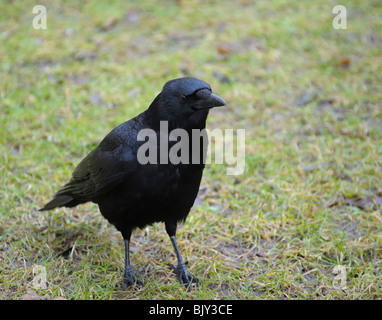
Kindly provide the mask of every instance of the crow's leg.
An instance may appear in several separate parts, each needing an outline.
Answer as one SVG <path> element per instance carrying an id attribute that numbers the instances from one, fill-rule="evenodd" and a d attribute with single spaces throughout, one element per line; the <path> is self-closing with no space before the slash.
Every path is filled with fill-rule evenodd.
<path id="1" fill-rule="evenodd" d="M 170 264 L 170 266 L 175 272 L 179 281 L 182 285 L 185 285 L 190 291 L 192 283 L 199 283 L 199 282 L 198 278 L 193 276 L 188 272 L 177 245 L 176 238 L 176 227 L 177 227 L 176 223 L 170 223 L 166 222 L 166 230 L 171 240 L 175 253 L 177 257 L 178 263 L 177 267 L 173 266 L 175 265 Z"/>
<path id="2" fill-rule="evenodd" d="M 124 233 L 123 235 L 125 246 L 125 270 L 124 277 L 123 290 L 125 290 L 129 287 L 135 284 L 138 286 L 143 286 L 143 282 L 142 282 L 136 278 L 134 274 L 130 265 L 129 246 L 129 244 L 131 236 L 131 232 L 126 233 L 128 234 Z"/>

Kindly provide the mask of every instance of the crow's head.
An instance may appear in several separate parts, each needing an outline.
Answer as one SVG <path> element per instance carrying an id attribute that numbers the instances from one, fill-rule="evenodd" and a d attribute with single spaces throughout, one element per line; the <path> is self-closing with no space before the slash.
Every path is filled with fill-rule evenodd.
<path id="1" fill-rule="evenodd" d="M 212 92 L 209 84 L 201 80 L 190 77 L 185 78 L 181 78 L 172 80 L 166 83 L 163 88 L 162 93 L 164 95 L 171 100 L 174 104 L 178 104 L 182 108 L 191 110 L 196 111 L 202 109 L 210 109 L 216 107 L 225 106 L 226 104 L 224 100 Z"/>
<path id="2" fill-rule="evenodd" d="M 205 120 L 208 114 L 208 110 L 214 107 L 225 106 L 226 104 L 224 100 L 217 95 L 213 93 L 209 84 L 201 80 L 191 77 L 186 77 L 184 78 L 174 79 L 165 84 L 162 91 L 159 96 L 160 98 L 160 102 L 158 106 L 160 109 L 161 120 L 179 120 L 175 122 L 181 123 L 188 120 L 192 121 Z"/>
<path id="3" fill-rule="evenodd" d="M 166 83 L 163 88 L 162 93 L 170 98 L 174 103 L 178 103 L 182 108 L 188 108 L 195 111 L 202 109 L 209 109 L 215 107 L 222 106 L 226 105 L 225 101 L 217 95 L 213 94 L 211 88 L 209 84 L 201 80 L 191 77 L 181 78 L 172 80 Z"/>

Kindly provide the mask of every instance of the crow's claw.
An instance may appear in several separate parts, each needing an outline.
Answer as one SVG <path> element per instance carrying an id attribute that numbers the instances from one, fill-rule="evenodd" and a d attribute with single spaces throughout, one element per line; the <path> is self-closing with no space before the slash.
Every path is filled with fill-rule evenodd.
<path id="1" fill-rule="evenodd" d="M 125 272 L 123 287 L 123 290 L 125 290 L 131 286 L 135 285 L 139 287 L 143 287 L 144 285 L 144 283 L 136 278 L 133 272 L 131 271 L 127 271 L 129 272 Z"/>
<path id="2" fill-rule="evenodd" d="M 177 276 L 178 280 L 182 286 L 183 285 L 188 289 L 186 290 L 191 291 L 192 285 L 193 284 L 197 285 L 198 283 L 199 285 L 199 279 L 196 277 L 191 275 L 187 270 L 185 266 L 186 265 L 179 265 L 176 267 L 172 264 L 170 264 L 170 268 L 174 271 Z"/>

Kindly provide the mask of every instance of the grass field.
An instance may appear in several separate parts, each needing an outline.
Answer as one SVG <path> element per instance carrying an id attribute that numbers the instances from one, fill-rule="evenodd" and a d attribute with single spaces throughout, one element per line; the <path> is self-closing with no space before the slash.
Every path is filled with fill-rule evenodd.
<path id="1" fill-rule="evenodd" d="M 26 0 L 0 4 L 0 108 L 1 112 L 0 177 L 0 299 L 19 299 L 35 286 L 36 266 L 42 266 L 46 272 L 46 288 L 36 290 L 36 294 L 69 299 L 381 299 L 382 285 L 382 129 L 382 7 L 379 0 L 340 2 L 347 7 L 347 29 L 334 29 L 332 10 L 337 1 L 161 1 L 160 5 L 150 1 L 39 1 L 47 10 L 47 29 L 34 29 L 32 8 L 37 2 Z M 211 164 L 206 168 L 202 182 L 203 190 L 187 221 L 178 232 L 179 245 L 191 273 L 200 277 L 201 285 L 189 293 L 180 286 L 168 265 L 177 261 L 162 223 L 133 233 L 131 262 L 136 273 L 145 283 L 144 287 L 122 291 L 123 263 L 123 242 L 119 233 L 103 218 L 94 204 L 42 213 L 37 211 L 69 178 L 74 167 L 112 128 L 146 109 L 166 81 L 183 76 L 195 76 L 208 82 L 216 93 L 227 101 L 227 107 L 211 111 L 207 128 L 246 129 L 246 168 L 241 176 L 226 176 L 226 165 Z"/>

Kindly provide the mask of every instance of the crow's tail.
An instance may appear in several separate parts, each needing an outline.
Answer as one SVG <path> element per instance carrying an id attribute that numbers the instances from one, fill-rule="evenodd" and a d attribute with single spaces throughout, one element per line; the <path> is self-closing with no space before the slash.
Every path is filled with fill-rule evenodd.
<path id="1" fill-rule="evenodd" d="M 69 207 L 73 207 L 80 203 L 71 196 L 67 195 L 56 195 L 51 201 L 46 204 L 45 205 L 43 208 L 39 209 L 39 211 L 44 211 L 53 209 L 57 207 L 61 207 L 64 206 Z"/>

